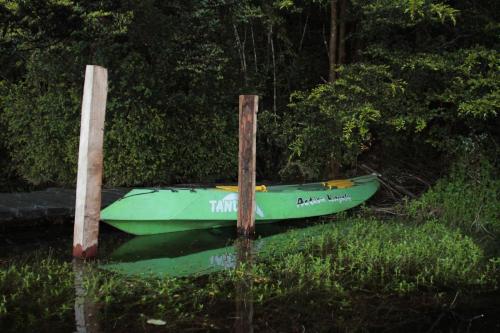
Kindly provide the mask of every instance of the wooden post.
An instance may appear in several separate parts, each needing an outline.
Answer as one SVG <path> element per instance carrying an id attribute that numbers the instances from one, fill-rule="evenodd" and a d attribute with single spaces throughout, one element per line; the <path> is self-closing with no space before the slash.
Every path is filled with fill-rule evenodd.
<path id="1" fill-rule="evenodd" d="M 73 249 L 73 256 L 81 258 L 95 257 L 97 250 L 101 202 L 101 190 L 103 166 L 103 138 L 107 91 L 107 70 L 99 66 L 87 65 L 86 70 L 82 106 L 78 168 L 75 214 Z"/>
<path id="2" fill-rule="evenodd" d="M 258 109 L 258 96 L 254 95 L 239 95 L 239 162 L 238 185 L 238 193 L 239 197 L 238 204 L 238 218 L 237 225 L 239 235 L 249 236 L 253 234 L 255 230 L 255 176 L 256 154 L 256 133 L 257 123 L 256 116 Z"/>

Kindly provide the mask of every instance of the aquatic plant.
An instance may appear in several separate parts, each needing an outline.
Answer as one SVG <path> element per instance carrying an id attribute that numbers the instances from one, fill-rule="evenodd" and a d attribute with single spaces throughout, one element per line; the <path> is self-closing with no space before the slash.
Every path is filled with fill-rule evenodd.
<path id="1" fill-rule="evenodd" d="M 234 269 L 208 275 L 183 278 L 149 276 L 143 277 L 129 277 L 97 269 L 96 263 L 71 264 L 52 257 L 42 258 L 45 253 L 9 261 L 0 265 L 0 326 L 3 331 L 28 331 L 34 328 L 68 331 L 73 327 L 74 305 L 85 304 L 84 309 L 95 309 L 94 316 L 103 331 L 144 330 L 149 319 L 161 320 L 165 330 L 197 329 L 202 330 L 231 329 L 235 316 L 235 303 L 252 304 L 256 328 L 279 327 L 284 331 L 303 326 L 315 331 L 321 331 L 333 326 L 348 329 L 378 325 L 376 318 L 368 320 L 358 313 L 360 307 L 365 307 L 370 312 L 375 303 L 383 307 L 386 302 L 398 302 L 407 307 L 416 306 L 405 303 L 425 302 L 427 309 L 441 309 L 459 296 L 465 302 L 471 291 L 477 292 L 498 290 L 500 271 L 500 258 L 489 258 L 472 238 L 435 220 L 420 224 L 356 218 L 290 231 L 272 247 L 240 264 Z M 397 311 L 380 315 L 390 321 L 398 321 L 405 315 Z M 360 321 L 345 320 L 354 316 Z"/>
<path id="2" fill-rule="evenodd" d="M 435 218 L 447 225 L 461 228 L 464 232 L 486 235 L 496 238 L 500 237 L 500 181 L 495 163 L 478 153 L 474 154 L 467 152 L 459 162 L 455 164 L 450 175 L 438 181 L 436 185 L 428 191 L 419 199 L 409 202 L 407 207 L 410 219 L 422 222 L 428 219 Z"/>
<path id="3" fill-rule="evenodd" d="M 343 223 L 330 224 L 319 227 L 317 237 L 310 237 L 301 251 L 287 251 L 256 265 L 256 274 L 264 276 L 273 281 L 283 281 L 298 288 L 327 287 L 356 290 L 361 289 L 406 293 L 421 288 L 463 287 L 473 285 L 495 285 L 495 274 L 491 271 L 493 263 L 488 263 L 482 250 L 471 238 L 436 221 L 431 221 L 422 225 L 408 225 L 398 222 L 383 222 L 375 220 L 354 219 Z"/>
<path id="4" fill-rule="evenodd" d="M 56 259 L 50 254 L 42 259 L 37 255 L 19 262 L 11 262 L 0 269 L 0 321 L 2 330 L 23 331 L 28 327 L 42 331 L 51 326 L 71 328 L 71 322 L 67 324 L 66 317 L 72 315 L 74 303 L 74 282 L 72 270 L 70 264 Z"/>

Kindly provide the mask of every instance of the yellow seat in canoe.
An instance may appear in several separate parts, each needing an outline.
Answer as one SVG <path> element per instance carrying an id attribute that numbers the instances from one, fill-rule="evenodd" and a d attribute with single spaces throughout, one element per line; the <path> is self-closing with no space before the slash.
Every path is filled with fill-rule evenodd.
<path id="1" fill-rule="evenodd" d="M 324 186 L 329 188 L 330 189 L 335 187 L 340 189 L 349 188 L 353 186 L 354 184 L 351 180 L 345 179 L 343 180 L 330 180 L 322 183 L 323 185 Z"/>
<path id="2" fill-rule="evenodd" d="M 222 186 L 216 186 L 217 189 L 226 190 L 224 191 L 238 192 L 238 186 L 220 185 Z M 267 187 L 264 185 L 260 185 L 255 187 L 255 191 L 258 192 L 267 192 Z"/>

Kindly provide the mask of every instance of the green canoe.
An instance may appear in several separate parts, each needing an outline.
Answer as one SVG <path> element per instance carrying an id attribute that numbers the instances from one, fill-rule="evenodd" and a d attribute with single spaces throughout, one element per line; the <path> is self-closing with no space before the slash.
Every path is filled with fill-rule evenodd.
<path id="1" fill-rule="evenodd" d="M 237 218 L 238 195 L 234 187 L 226 186 L 211 188 L 177 188 L 155 189 L 134 189 L 120 199 L 101 211 L 101 220 L 123 231 L 136 235 L 156 234 L 197 229 L 203 229 L 234 226 Z M 364 202 L 374 194 L 380 186 L 376 175 L 368 175 L 350 179 L 298 185 L 259 186 L 256 195 L 256 224 L 267 223 L 287 219 L 294 219 L 333 214 L 356 206 Z"/>

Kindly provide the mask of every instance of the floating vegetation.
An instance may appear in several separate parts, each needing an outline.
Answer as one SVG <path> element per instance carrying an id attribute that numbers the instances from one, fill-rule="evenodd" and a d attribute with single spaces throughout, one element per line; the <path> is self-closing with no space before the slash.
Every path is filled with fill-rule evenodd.
<path id="1" fill-rule="evenodd" d="M 413 309 L 415 322 L 419 321 L 417 313 L 425 317 L 429 311 L 438 313 L 445 305 L 458 304 L 469 299 L 471 292 L 496 292 L 500 274 L 500 258 L 486 258 L 481 248 L 469 237 L 436 221 L 416 225 L 370 219 L 349 219 L 342 222 L 314 226 L 303 230 L 293 230 L 286 233 L 285 242 L 279 242 L 266 249 L 265 254 L 252 255 L 234 268 L 202 276 L 180 278 L 151 276 L 147 278 L 122 275 L 99 270 L 96 263 L 68 263 L 51 256 L 42 259 L 42 253 L 3 263 L 0 272 L 0 316 L 2 331 L 22 331 L 45 326 L 63 331 L 71 329 L 74 321 L 75 304 L 92 304 L 81 309 L 96 308 L 94 320 L 105 330 L 118 331 L 131 327 L 142 331 L 150 318 L 163 321 L 162 327 L 173 330 L 231 328 L 241 306 L 236 306 L 243 296 L 246 305 L 252 305 L 254 327 L 274 327 L 289 331 L 302 326 L 317 330 L 323 330 L 334 325 L 339 328 L 374 327 L 380 324 L 376 318 L 369 320 L 361 315 L 358 311 L 372 311 L 375 305 L 385 308 L 390 303 L 400 303 L 403 308 L 393 313 L 381 311 L 391 325 L 405 317 L 402 311 L 409 308 Z M 348 316 L 358 316 L 358 323 L 347 320 Z"/>

